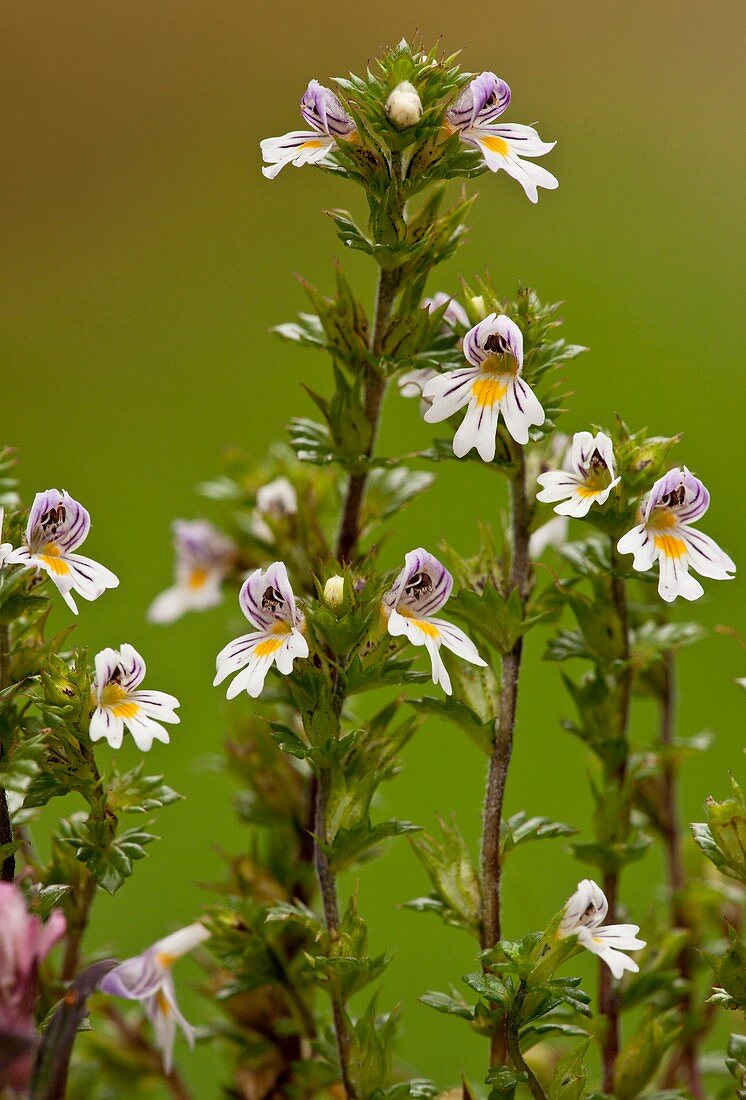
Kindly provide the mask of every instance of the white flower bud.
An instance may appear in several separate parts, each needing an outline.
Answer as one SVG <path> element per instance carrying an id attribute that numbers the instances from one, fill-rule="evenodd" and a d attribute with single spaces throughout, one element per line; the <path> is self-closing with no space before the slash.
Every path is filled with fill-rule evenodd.
<path id="1" fill-rule="evenodd" d="M 416 88 L 409 81 L 403 81 L 397 85 L 391 93 L 386 104 L 386 111 L 389 118 L 397 127 L 401 129 L 409 127 L 419 122 L 422 116 L 422 104 Z"/>
<path id="2" fill-rule="evenodd" d="M 486 304 L 482 295 L 475 295 L 470 298 L 469 303 L 473 315 L 482 318 L 486 315 Z"/>
<path id="3" fill-rule="evenodd" d="M 324 587 L 323 596 L 324 601 L 332 610 L 337 611 L 341 607 L 344 597 L 344 578 L 339 575 L 334 575 L 328 579 Z"/>

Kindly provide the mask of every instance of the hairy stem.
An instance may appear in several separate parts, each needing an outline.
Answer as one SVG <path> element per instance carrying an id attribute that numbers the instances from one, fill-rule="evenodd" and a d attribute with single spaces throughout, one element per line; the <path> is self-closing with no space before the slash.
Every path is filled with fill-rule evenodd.
<path id="1" fill-rule="evenodd" d="M 88 924 L 91 908 L 95 897 L 96 887 L 96 881 L 86 869 L 86 876 L 84 884 L 80 892 L 74 897 L 75 914 L 68 931 L 60 976 L 61 980 L 65 982 L 71 981 L 77 975 L 80 965 L 80 955 L 82 943 Z"/>
<path id="2" fill-rule="evenodd" d="M 618 760 L 610 770 L 607 778 L 609 783 L 621 788 L 625 784 L 628 749 L 628 732 L 630 708 L 632 693 L 632 670 L 630 661 L 629 624 L 626 584 L 619 571 L 619 563 L 615 545 L 612 540 L 611 554 L 612 568 L 611 593 L 619 627 L 620 643 L 619 660 L 622 666 L 618 681 L 618 720 L 616 735 L 621 747 Z M 606 1023 L 602 1047 L 603 1079 L 605 1092 L 613 1093 L 615 1064 L 620 1048 L 620 1023 L 619 1002 L 612 974 L 604 962 L 599 959 L 599 1009 Z M 612 924 L 616 921 L 619 883 L 619 869 L 611 868 L 604 873 L 603 889 L 608 901 L 608 923 Z"/>
<path id="3" fill-rule="evenodd" d="M 512 753 L 519 678 L 522 654 L 522 638 L 518 638 L 510 652 L 503 655 L 502 662 L 500 699 L 493 749 L 489 768 L 483 818 L 481 863 L 483 898 L 481 942 L 483 950 L 493 947 L 501 938 L 500 897 L 501 871 L 499 854 L 500 834 L 504 796 L 508 770 Z M 528 534 L 529 518 L 525 484 L 525 469 L 522 451 L 517 449 L 516 469 L 510 483 L 510 499 L 512 544 L 510 589 L 517 589 L 522 599 L 526 599 L 528 580 Z"/>
<path id="4" fill-rule="evenodd" d="M 524 1059 L 520 1047 L 519 1031 L 520 1023 L 520 1011 L 527 993 L 526 983 L 521 983 L 509 1015 L 506 1029 L 508 1050 L 514 1069 L 519 1073 L 526 1074 L 526 1083 L 533 1097 L 539 1100 L 546 1100 L 546 1095 L 540 1083 Z"/>
<path id="5" fill-rule="evenodd" d="M 359 472 L 350 474 L 339 532 L 337 552 L 338 560 L 344 564 L 354 557 L 360 535 L 362 506 L 368 477 L 367 468 Z M 376 296 L 374 320 L 370 338 L 370 352 L 375 357 L 379 357 L 386 328 L 399 281 L 399 272 L 380 270 Z M 369 460 L 374 451 L 386 385 L 386 381 L 377 365 L 370 365 L 366 372 L 364 410 L 370 433 L 369 443 L 365 451 L 365 458 Z"/>
<path id="6" fill-rule="evenodd" d="M 686 911 L 682 903 L 682 894 L 685 884 L 685 874 L 682 856 L 682 841 L 679 819 L 677 766 L 670 750 L 675 742 L 677 695 L 675 653 L 671 650 L 665 654 L 663 692 L 660 702 L 660 741 L 662 752 L 662 812 L 667 870 L 669 883 L 672 926 L 689 929 Z M 698 1064 L 697 1034 L 689 1019 L 693 1008 L 691 984 L 694 970 L 693 946 L 687 943 L 681 950 L 678 960 L 679 971 L 687 986 L 680 1002 L 685 1019 L 685 1027 L 679 1048 L 667 1072 L 667 1084 L 673 1085 L 680 1075 L 694 1100 L 704 1100 L 705 1092 Z"/>
<path id="7" fill-rule="evenodd" d="M 72 894 L 73 913 L 68 927 L 60 977 L 64 982 L 70 982 L 75 978 L 80 968 L 82 943 L 87 930 L 91 911 L 96 895 L 97 885 L 96 878 L 83 866 L 84 880 L 81 889 Z M 94 754 L 84 735 L 79 733 L 79 741 L 81 753 L 87 764 L 92 776 L 98 796 L 97 804 L 91 806 L 91 816 L 97 820 L 104 820 L 106 797 L 103 782 L 97 766 Z"/>
<path id="8" fill-rule="evenodd" d="M 314 831 L 315 835 L 314 852 L 314 861 L 322 902 L 325 924 L 331 940 L 335 939 L 338 934 L 340 921 L 336 882 L 326 853 L 323 846 L 327 841 L 326 815 L 330 783 L 330 772 L 324 768 L 318 770 L 316 794 Z M 344 1005 L 335 994 L 332 998 L 333 1019 L 342 1084 L 348 1100 L 356 1100 L 356 1093 L 351 1081 L 349 1072 L 350 1050 L 350 1035 Z"/>
<path id="9" fill-rule="evenodd" d="M 10 685 L 10 633 L 8 625 L 1 625 L 0 630 L 0 689 L 4 689 Z M 12 844 L 14 838 L 5 788 L 0 788 L 0 845 Z M 0 870 L 0 880 L 13 883 L 15 875 L 15 856 L 11 853 L 3 861 Z M 3 750 L 0 746 L 0 756 Z"/>

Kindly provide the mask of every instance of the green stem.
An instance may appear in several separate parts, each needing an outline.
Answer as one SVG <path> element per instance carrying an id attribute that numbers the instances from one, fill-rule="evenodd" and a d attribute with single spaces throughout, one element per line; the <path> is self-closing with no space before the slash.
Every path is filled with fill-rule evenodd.
<path id="1" fill-rule="evenodd" d="M 527 994 L 527 986 L 522 982 L 517 993 L 512 1007 L 508 1017 L 506 1030 L 508 1051 L 514 1068 L 518 1073 L 525 1074 L 526 1078 L 526 1083 L 532 1094 L 538 1100 L 546 1100 L 546 1095 L 543 1088 L 524 1059 L 520 1048 L 519 1027 L 520 1011 Z"/>
<path id="2" fill-rule="evenodd" d="M 1 625 L 0 630 L 0 689 L 4 689 L 10 685 L 10 630 L 8 625 Z M 0 845 L 12 844 L 14 837 L 5 788 L 0 788 Z M 0 869 L 0 880 L 13 883 L 15 875 L 15 856 L 11 854 L 5 858 Z M 0 747 L 0 756 L 3 748 Z"/>
<path id="3" fill-rule="evenodd" d="M 677 766 L 671 751 L 675 741 L 677 698 L 675 651 L 668 651 L 664 657 L 664 674 L 663 691 L 660 701 L 660 740 L 662 752 L 662 814 L 667 868 L 669 883 L 672 925 L 691 931 L 691 927 L 682 900 L 682 893 L 686 884 L 682 855 L 682 843 L 678 809 Z M 680 1047 L 667 1072 L 667 1084 L 674 1085 L 680 1073 L 694 1100 L 704 1100 L 705 1094 L 698 1063 L 698 1032 L 692 1025 L 691 1016 L 693 1008 L 692 989 L 695 960 L 692 944 L 686 943 L 679 954 L 678 966 L 686 987 L 680 1002 L 685 1021 Z"/>
<path id="4" fill-rule="evenodd" d="M 326 927 L 331 940 L 337 938 L 340 924 L 339 909 L 335 877 L 323 845 L 327 844 L 327 808 L 331 774 L 327 768 L 319 768 L 317 775 L 314 857 Z M 356 1093 L 350 1078 L 349 1068 L 351 1040 L 344 1005 L 337 995 L 331 998 L 341 1080 L 348 1100 L 356 1100 Z"/>
<path id="5" fill-rule="evenodd" d="M 501 692 L 493 746 L 488 775 L 483 817 L 481 864 L 483 900 L 481 944 L 485 950 L 494 946 L 501 938 L 500 892 L 501 885 L 500 834 L 505 790 L 513 743 L 519 679 L 522 655 L 522 638 L 518 638 L 510 652 L 503 655 L 501 674 Z M 525 482 L 525 468 L 522 450 L 517 449 L 516 469 L 510 483 L 511 526 L 512 544 L 510 589 L 517 589 L 523 601 L 527 598 L 528 580 L 528 538 L 529 516 Z"/>
<path id="6" fill-rule="evenodd" d="M 68 930 L 60 975 L 62 981 L 69 982 L 75 978 L 80 968 L 82 943 L 89 924 L 91 910 L 95 900 L 97 885 L 96 879 L 84 865 L 82 871 L 84 879 L 81 889 L 73 894 L 73 915 Z M 97 793 L 96 803 L 91 805 L 91 818 L 102 821 L 105 817 L 106 794 L 93 752 L 86 740 L 86 734 L 78 732 L 81 755 L 87 764 L 94 782 Z"/>
<path id="7" fill-rule="evenodd" d="M 629 717 L 632 693 L 632 669 L 630 659 L 629 632 L 629 618 L 626 588 L 615 546 L 612 539 L 611 554 L 612 565 L 611 594 L 617 618 L 621 642 L 619 657 L 622 667 L 618 683 L 619 696 L 617 738 L 623 749 L 608 776 L 608 781 L 621 789 L 625 783 L 627 766 Z M 619 1002 L 612 974 L 604 962 L 599 960 L 599 1009 L 606 1022 L 602 1046 L 603 1079 L 605 1092 L 614 1093 L 615 1064 L 620 1048 L 620 1017 Z M 617 917 L 619 870 L 613 867 L 604 873 L 603 889 L 608 902 L 608 923 L 613 924 Z"/>
<path id="8" fill-rule="evenodd" d="M 351 474 L 349 478 L 338 538 L 337 559 L 344 564 L 354 558 L 360 536 L 362 508 L 369 470 L 365 469 Z M 399 281 L 399 272 L 380 269 L 378 280 L 373 328 L 371 332 L 370 349 L 374 357 L 380 356 L 383 339 Z M 386 388 L 386 381 L 377 364 L 369 366 L 366 370 L 364 412 L 370 431 L 369 443 L 365 451 L 365 459 L 369 461 L 374 451 Z"/>
<path id="9" fill-rule="evenodd" d="M 364 414 L 369 427 L 369 441 L 365 450 L 366 468 L 350 475 L 340 526 L 337 549 L 337 559 L 343 563 L 354 559 L 361 531 L 361 514 L 368 476 L 367 463 L 374 453 L 387 382 L 380 369 L 380 362 L 368 365 L 365 377 Z M 373 322 L 369 339 L 369 349 L 374 360 L 379 360 L 394 299 L 399 288 L 401 273 L 399 269 L 385 270 L 381 268 L 378 277 Z M 390 168 L 392 185 L 398 192 L 401 179 L 402 168 L 401 153 L 392 153 Z"/>
<path id="10" fill-rule="evenodd" d="M 501 939 L 501 878 L 500 839 L 505 790 L 513 745 L 519 680 L 524 640 L 519 636 L 510 652 L 503 654 L 501 670 L 501 689 L 493 746 L 488 773 L 483 816 L 481 862 L 482 895 L 481 944 L 484 951 L 494 947 Z M 529 571 L 528 546 L 530 517 L 526 493 L 524 456 L 521 448 L 516 448 L 515 471 L 510 482 L 511 535 L 512 539 L 510 590 L 517 589 L 524 604 L 528 594 Z M 491 1037 L 489 1066 L 502 1064 L 505 1054 L 506 1038 L 501 1027 Z"/>

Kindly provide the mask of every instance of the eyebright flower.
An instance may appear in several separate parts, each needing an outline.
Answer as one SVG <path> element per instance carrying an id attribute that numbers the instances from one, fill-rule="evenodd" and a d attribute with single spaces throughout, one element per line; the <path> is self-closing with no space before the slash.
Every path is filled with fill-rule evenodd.
<path id="1" fill-rule="evenodd" d="M 433 403 L 423 418 L 430 423 L 437 423 L 447 419 L 466 405 L 466 415 L 453 440 L 453 452 L 458 457 L 462 457 L 475 447 L 483 461 L 491 462 L 495 456 L 498 419 L 501 411 L 510 435 L 519 444 L 527 444 L 531 425 L 543 425 L 545 418 L 544 410 L 532 391 L 521 377 L 523 362 L 523 334 L 508 316 L 492 313 L 466 333 L 463 343 L 463 352 L 470 366 L 436 376 L 425 385 L 422 396 Z"/>
<path id="2" fill-rule="evenodd" d="M 311 80 L 300 102 L 300 111 L 305 121 L 312 127 L 311 131 L 292 131 L 280 137 L 264 139 L 261 143 L 262 159 L 271 166 L 262 169 L 264 177 L 274 179 L 286 164 L 299 166 L 321 162 L 337 145 L 338 138 L 349 138 L 356 129 L 355 124 L 343 107 L 339 99 L 332 91 L 315 80 Z"/>
<path id="3" fill-rule="evenodd" d="M 12 1046 L 7 1042 L 6 1051 L 11 1057 L 4 1057 L 0 1073 L 0 1092 L 6 1084 L 25 1096 L 33 1066 L 33 1053 L 36 1042 L 35 1010 L 39 990 L 38 977 L 39 965 L 66 932 L 66 919 L 61 910 L 53 910 L 46 922 L 28 912 L 23 894 L 16 884 L 1 882 L 0 887 L 0 925 L 2 932 L 0 939 L 0 1027 L 5 1039 L 16 1039 L 18 1048 L 18 1057 L 12 1057 Z"/>
<path id="4" fill-rule="evenodd" d="M 556 143 L 543 143 L 534 127 L 516 124 L 494 124 L 510 104 L 511 92 L 509 86 L 492 72 L 486 71 L 473 79 L 446 114 L 446 125 L 460 132 L 461 140 L 478 148 L 483 155 L 486 166 L 494 172 L 503 169 L 520 183 L 529 199 L 536 204 L 538 200 L 538 187 L 555 190 L 559 180 L 545 169 L 523 158 L 540 156 L 550 152 Z"/>
<path id="5" fill-rule="evenodd" d="M 198 921 L 159 941 L 142 953 L 125 961 L 108 972 L 99 983 L 99 988 L 103 993 L 141 1002 L 143 1008 L 152 1023 L 158 1044 L 163 1054 L 165 1072 L 170 1075 L 173 1065 L 173 1051 L 177 1023 L 192 1048 L 194 1044 L 194 1030 L 178 1009 L 171 970 L 174 962 L 209 938 L 210 933 Z"/>
<path id="6" fill-rule="evenodd" d="M 115 749 L 121 748 L 125 727 L 129 730 L 140 751 L 149 751 L 154 739 L 168 744 L 170 740 L 169 734 L 160 723 L 180 723 L 174 709 L 180 705 L 176 698 L 163 692 L 137 690 L 145 677 L 146 667 L 142 658 L 130 644 L 123 644 L 119 650 L 108 648 L 95 655 L 95 676 L 92 686 L 92 697 L 96 706 L 90 722 L 89 735 L 94 742 L 104 738 Z"/>
<path id="7" fill-rule="evenodd" d="M 469 323 L 468 317 L 464 308 L 455 298 L 440 291 L 431 298 L 425 298 L 421 304 L 431 313 L 439 309 L 447 303 L 443 317 L 444 325 L 447 331 L 457 326 L 468 327 Z"/>
<path id="8" fill-rule="evenodd" d="M 433 556 L 420 547 L 406 554 L 404 567 L 383 599 L 382 610 L 387 619 L 388 633 L 395 637 L 404 636 L 415 646 L 425 646 L 430 657 L 432 669 L 432 683 L 441 685 L 448 696 L 452 694 L 451 680 L 439 652 L 441 645 L 472 664 L 485 667 L 487 662 L 482 659 L 472 641 L 457 627 L 433 615 L 447 603 L 453 584 L 453 578 L 446 568 Z"/>
<path id="9" fill-rule="evenodd" d="M 386 105 L 386 112 L 389 118 L 398 128 L 403 129 L 416 124 L 422 117 L 422 104 L 416 88 L 408 81 L 403 81 L 396 86 L 389 96 Z"/>
<path id="10" fill-rule="evenodd" d="M 273 542 L 274 538 L 273 532 L 264 517 L 279 520 L 297 514 L 297 496 L 295 488 L 287 477 L 279 477 L 263 486 L 257 491 L 254 510 L 251 519 L 252 532 L 259 538 L 267 542 Z"/>
<path id="11" fill-rule="evenodd" d="M 566 903 L 559 933 L 563 937 L 577 935 L 578 943 L 600 957 L 607 964 L 616 980 L 620 979 L 625 971 L 639 972 L 639 965 L 622 952 L 640 950 L 646 946 L 645 942 L 636 938 L 640 926 L 629 924 L 603 926 L 603 922 L 608 912 L 608 902 L 602 890 L 594 881 L 585 879 L 579 883 L 576 891 Z"/>
<path id="12" fill-rule="evenodd" d="M 544 487 L 537 495 L 537 500 L 550 503 L 561 501 L 554 509 L 557 514 L 579 518 L 586 516 L 594 502 L 602 506 L 621 479 L 614 476 L 615 470 L 612 441 L 602 431 L 593 436 L 589 431 L 576 433 L 573 437 L 568 470 L 549 471 L 538 476 L 538 483 Z"/>
<path id="13" fill-rule="evenodd" d="M 711 539 L 689 525 L 704 516 L 709 506 L 710 496 L 703 483 L 685 468 L 673 468 L 655 483 L 646 499 L 642 502 L 638 516 L 639 523 L 619 540 L 617 550 L 623 554 L 634 553 L 633 568 L 641 573 L 649 570 L 657 559 L 659 566 L 658 592 L 663 600 L 670 603 L 680 596 L 691 601 L 703 595 L 703 587 L 689 572 L 690 567 L 702 576 L 713 579 L 730 580 L 736 569 L 735 562 Z"/>
<path id="14" fill-rule="evenodd" d="M 304 616 L 297 608 L 285 565 L 281 562 L 275 562 L 265 571 L 258 569 L 244 582 L 239 595 L 239 604 L 245 616 L 257 630 L 234 640 L 219 653 L 216 660 L 217 671 L 213 684 L 218 685 L 235 672 L 240 672 L 228 687 L 227 698 L 232 699 L 244 690 L 253 698 L 257 698 L 262 692 L 266 676 L 274 663 L 283 675 L 291 674 L 295 658 L 307 658 L 309 651 L 308 644 L 302 632 L 305 622 Z"/>
<path id="15" fill-rule="evenodd" d="M 427 367 L 413 369 L 401 375 L 397 381 L 398 393 L 405 398 L 420 398 L 420 411 L 423 416 L 431 406 L 431 400 L 424 397 L 424 390 L 427 384 L 434 378 L 438 377 L 438 373 L 435 369 Z"/>
<path id="16" fill-rule="evenodd" d="M 149 621 L 161 624 L 171 623 L 190 610 L 201 611 L 219 604 L 222 598 L 221 585 L 230 568 L 235 552 L 235 545 L 212 524 L 205 520 L 176 520 L 172 525 L 174 547 L 176 556 L 174 585 L 156 597 L 148 612 Z"/>
<path id="17" fill-rule="evenodd" d="M 96 600 L 106 589 L 118 587 L 119 580 L 110 570 L 86 557 L 73 553 L 87 537 L 91 524 L 89 512 L 65 491 L 50 490 L 36 494 L 29 514 L 24 545 L 8 554 L 5 560 L 7 564 L 18 564 L 30 569 L 44 570 L 48 574 L 73 613 L 77 614 L 78 610 L 72 595 L 73 590 L 88 601 Z"/>

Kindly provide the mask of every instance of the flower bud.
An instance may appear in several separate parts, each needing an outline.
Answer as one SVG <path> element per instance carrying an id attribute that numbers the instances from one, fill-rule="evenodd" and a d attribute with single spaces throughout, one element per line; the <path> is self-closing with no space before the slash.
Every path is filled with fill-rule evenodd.
<path id="1" fill-rule="evenodd" d="M 344 578 L 339 575 L 334 575 L 328 579 L 324 587 L 323 596 L 324 601 L 333 611 L 338 611 L 342 604 L 344 597 Z"/>
<path id="2" fill-rule="evenodd" d="M 746 883 L 746 802 L 742 790 L 732 778 L 733 797 L 718 802 L 711 798 L 707 799 L 706 805 L 709 827 L 714 841 L 720 854 L 720 861 L 716 864 L 728 875 Z"/>
<path id="3" fill-rule="evenodd" d="M 483 295 L 474 295 L 468 300 L 467 305 L 471 315 L 480 320 L 486 316 L 486 304 Z"/>
<path id="4" fill-rule="evenodd" d="M 419 122 L 422 116 L 422 104 L 416 88 L 409 81 L 403 81 L 397 85 L 391 93 L 386 104 L 386 113 L 393 124 L 402 130 Z"/>

